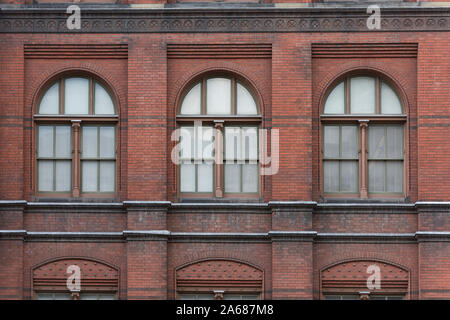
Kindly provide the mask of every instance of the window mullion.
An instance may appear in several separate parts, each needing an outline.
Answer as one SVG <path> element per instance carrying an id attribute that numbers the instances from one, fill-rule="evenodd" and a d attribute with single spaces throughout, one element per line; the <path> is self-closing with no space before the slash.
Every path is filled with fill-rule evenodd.
<path id="1" fill-rule="evenodd" d="M 346 114 L 350 114 L 351 103 L 350 98 L 350 78 L 347 77 L 345 80 L 345 106 L 346 110 L 345 112 Z"/>
<path id="2" fill-rule="evenodd" d="M 98 126 L 97 129 L 97 192 L 100 192 L 100 163 L 101 159 L 100 150 L 100 126 Z"/>
<path id="3" fill-rule="evenodd" d="M 53 161 L 53 184 L 52 189 L 55 193 L 57 191 L 56 188 L 56 150 L 56 126 L 53 126 L 53 155 L 52 153 Z"/>
<path id="4" fill-rule="evenodd" d="M 375 95 L 376 103 L 376 114 L 380 114 L 381 112 L 381 96 L 380 83 L 380 79 L 378 76 L 376 79 L 376 97 Z"/>
<path id="5" fill-rule="evenodd" d="M 215 176 L 214 183 L 214 190 L 215 197 L 222 198 L 224 193 L 223 172 L 224 169 L 223 160 L 224 145 L 223 140 L 223 121 L 215 121 L 214 129 L 215 137 L 214 141 L 215 147 L 214 175 Z"/>
<path id="6" fill-rule="evenodd" d="M 62 79 L 60 80 L 59 89 L 59 114 L 62 115 L 64 114 L 64 93 L 65 83 L 64 79 Z"/>
<path id="7" fill-rule="evenodd" d="M 237 114 L 237 110 L 236 85 L 236 80 L 237 79 L 233 78 L 231 80 L 231 114 L 235 115 Z"/>
<path id="8" fill-rule="evenodd" d="M 81 154 L 80 149 L 80 126 L 81 120 L 72 120 L 72 130 L 73 137 L 70 138 L 73 140 L 72 153 L 72 197 L 80 197 L 80 175 L 81 177 L 80 170 L 81 165 L 80 154 Z"/>
<path id="9" fill-rule="evenodd" d="M 89 98 L 88 105 L 88 114 L 92 115 L 93 113 L 93 94 L 94 96 L 93 90 L 94 90 L 93 86 L 93 82 L 92 78 L 89 78 L 88 86 L 88 100 Z"/>
<path id="10" fill-rule="evenodd" d="M 368 198 L 367 185 L 367 164 L 368 160 L 367 151 L 367 137 L 366 139 L 367 134 L 368 120 L 359 120 L 361 130 L 360 131 L 360 137 L 361 152 L 359 162 L 360 160 L 361 176 L 361 184 L 359 187 L 360 192 L 360 196 L 363 200 Z"/>
<path id="11" fill-rule="evenodd" d="M 206 93 L 207 95 L 206 89 L 207 91 L 206 84 L 206 79 L 204 78 L 202 79 L 201 88 L 201 114 L 202 114 L 206 115 L 207 111 L 206 100 Z"/>

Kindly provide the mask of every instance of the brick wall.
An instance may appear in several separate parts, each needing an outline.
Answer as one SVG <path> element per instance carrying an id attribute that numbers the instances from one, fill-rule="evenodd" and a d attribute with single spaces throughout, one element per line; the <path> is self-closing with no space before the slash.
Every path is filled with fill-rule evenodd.
<path id="1" fill-rule="evenodd" d="M 34 191 L 33 110 L 42 87 L 56 75 L 72 70 L 83 70 L 104 79 L 111 87 L 120 110 L 119 192 L 112 202 L 121 204 L 119 208 L 65 205 L 40 209 L 25 202 L 15 208 L 0 202 L 0 230 L 26 230 L 30 235 L 0 234 L 0 299 L 31 299 L 31 269 L 42 262 L 62 257 L 80 257 L 95 258 L 112 264 L 120 270 L 120 297 L 134 299 L 171 299 L 175 297 L 175 271 L 179 266 L 204 259 L 231 259 L 256 265 L 264 271 L 264 298 L 312 299 L 320 297 L 319 271 L 326 266 L 347 259 L 378 259 L 404 266 L 410 273 L 410 293 L 412 298 L 450 297 L 448 233 L 450 229 L 449 204 L 425 208 L 413 204 L 417 201 L 450 201 L 450 130 L 450 92 L 449 32 L 355 32 L 301 33 L 155 33 L 103 34 L 0 34 L 0 200 L 16 200 L 37 201 Z M 170 161 L 170 135 L 175 126 L 175 108 L 184 86 L 197 75 L 212 70 L 234 72 L 250 81 L 263 103 L 262 126 L 280 131 L 280 168 L 277 175 L 264 177 L 261 206 L 220 209 L 215 206 L 181 208 L 167 204 L 122 204 L 129 200 L 177 202 L 176 168 Z M 401 89 L 408 107 L 408 199 L 410 206 L 383 209 L 364 206 L 322 210 L 314 204 L 279 207 L 269 201 L 319 201 L 319 108 L 322 95 L 329 84 L 347 71 L 356 69 L 371 70 L 390 77 Z M 417 57 L 312 58 L 312 44 L 327 43 L 418 43 Z M 24 44 L 75 44 L 128 44 L 127 58 L 119 57 L 81 59 L 73 56 L 49 59 L 24 58 Z M 167 57 L 167 44 L 271 44 L 271 57 L 256 58 L 226 56 L 226 49 L 222 50 L 223 57 L 173 59 Z M 66 232 L 118 233 L 111 239 L 92 240 L 92 234 L 68 240 L 69 235 L 46 235 L 50 240 L 45 241 L 33 232 Z M 378 234 L 367 240 L 323 236 L 328 233 L 363 233 Z M 417 231 L 440 232 L 433 241 L 421 242 Z M 382 234 L 404 234 L 407 240 L 386 236 Z M 175 233 L 201 233 L 181 236 L 165 234 L 166 230 Z M 148 233 L 121 234 L 125 230 Z M 317 236 L 300 232 L 318 232 Z M 213 233 L 227 233 L 219 238 Z"/>

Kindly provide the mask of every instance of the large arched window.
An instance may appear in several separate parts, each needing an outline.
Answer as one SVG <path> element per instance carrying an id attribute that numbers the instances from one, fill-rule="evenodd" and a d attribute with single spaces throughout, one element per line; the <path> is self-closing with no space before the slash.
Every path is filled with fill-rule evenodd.
<path id="1" fill-rule="evenodd" d="M 94 78 L 82 75 L 60 78 L 49 86 L 41 96 L 34 118 L 36 125 L 36 192 L 38 196 L 55 195 L 76 197 L 83 196 L 108 196 L 114 194 L 116 190 L 116 133 L 117 113 L 115 104 L 104 84 Z"/>
<path id="2" fill-rule="evenodd" d="M 322 130 L 321 150 L 322 162 L 322 194 L 326 197 L 401 197 L 405 195 L 405 176 L 404 163 L 405 141 L 404 125 L 406 117 L 402 103 L 393 87 L 386 81 L 379 77 L 364 75 L 356 75 L 347 77 L 333 86 L 329 91 L 323 105 L 323 111 L 321 116 Z"/>
<path id="3" fill-rule="evenodd" d="M 178 155 L 180 161 L 178 173 L 178 189 L 181 197 L 257 197 L 259 193 L 258 130 L 261 120 L 257 100 L 252 92 L 244 82 L 234 77 L 221 75 L 214 77 L 204 77 L 197 80 L 184 92 L 178 109 L 177 120 L 180 136 L 180 142 L 181 150 Z"/>

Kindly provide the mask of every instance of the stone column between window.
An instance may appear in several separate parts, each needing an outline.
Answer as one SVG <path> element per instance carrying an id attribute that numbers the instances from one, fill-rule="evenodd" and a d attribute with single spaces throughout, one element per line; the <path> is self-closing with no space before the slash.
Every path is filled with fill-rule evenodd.
<path id="1" fill-rule="evenodd" d="M 215 189 L 215 197 L 219 198 L 223 197 L 223 181 L 222 177 L 223 167 L 223 126 L 224 120 L 215 120 L 214 122 L 215 134 L 214 132 L 215 138 L 215 162 L 214 166 L 215 182 L 214 191 Z"/>
<path id="2" fill-rule="evenodd" d="M 359 125 L 361 129 L 361 138 L 360 161 L 361 182 L 360 191 L 360 198 L 365 199 L 369 198 L 368 197 L 367 184 L 367 157 L 366 136 L 367 128 L 369 120 L 359 120 Z"/>
<path id="3" fill-rule="evenodd" d="M 73 138 L 73 145 L 72 154 L 73 152 L 72 161 L 73 174 L 72 177 L 72 197 L 80 197 L 80 169 L 79 165 L 80 161 L 80 126 L 81 120 L 72 120 Z"/>

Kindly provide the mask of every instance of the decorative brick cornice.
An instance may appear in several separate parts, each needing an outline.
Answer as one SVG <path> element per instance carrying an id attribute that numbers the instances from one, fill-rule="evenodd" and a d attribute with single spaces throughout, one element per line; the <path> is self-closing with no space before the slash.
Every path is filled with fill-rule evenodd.
<path id="1" fill-rule="evenodd" d="M 115 242 L 123 240 L 123 232 L 27 232 L 25 237 L 26 241 L 51 242 L 57 241 L 72 242 L 93 242 L 97 241 L 104 242 Z"/>
<path id="2" fill-rule="evenodd" d="M 93 202 L 29 202 L 26 204 L 25 211 L 28 213 L 63 213 L 72 212 L 95 213 L 123 213 L 123 203 L 119 202 L 91 203 Z"/>
<path id="3" fill-rule="evenodd" d="M 369 202 L 365 203 L 322 203 L 318 204 L 314 211 L 314 214 L 324 214 L 328 213 L 333 214 L 409 214 L 407 213 L 413 214 L 417 213 L 414 203 L 386 203 Z"/>
<path id="4" fill-rule="evenodd" d="M 272 240 L 273 241 L 307 241 L 312 242 L 317 235 L 317 231 L 269 231 L 268 235 Z"/>
<path id="5" fill-rule="evenodd" d="M 368 16 L 365 7 L 341 8 L 273 8 L 268 7 L 250 8 L 193 9 L 177 8 L 155 9 L 105 8 L 97 7 L 91 8 L 83 6 L 81 29 L 68 29 L 66 25 L 67 14 L 65 8 L 1 8 L 0 32 L 5 33 L 193 33 L 233 33 L 264 32 L 268 33 L 279 32 L 381 32 L 450 31 L 450 8 L 396 7 L 383 7 L 381 14 L 381 29 L 368 30 L 366 23 Z"/>
<path id="6" fill-rule="evenodd" d="M 26 230 L 0 230 L 0 240 L 23 240 L 26 235 Z"/>
<path id="7" fill-rule="evenodd" d="M 143 231 L 125 230 L 124 232 L 123 230 L 123 235 L 126 239 L 128 241 L 167 241 L 167 240 L 170 235 L 170 231 L 164 230 L 153 230 Z"/>
<path id="8" fill-rule="evenodd" d="M 193 59 L 225 59 L 248 58 L 256 59 L 261 58 L 271 58 L 272 52 L 272 46 L 270 43 L 264 44 L 247 44 L 219 43 L 217 44 L 167 44 L 167 57 L 173 59 L 184 59 L 188 58 Z"/>
<path id="9" fill-rule="evenodd" d="M 24 57 L 30 59 L 92 59 L 92 58 L 99 59 L 128 59 L 128 44 L 24 44 Z"/>
<path id="10" fill-rule="evenodd" d="M 244 243 L 253 242 L 262 242 L 268 241 L 268 233 L 219 233 L 197 232 L 170 232 L 170 238 L 171 242 L 217 242 L 246 242 Z"/>
<path id="11" fill-rule="evenodd" d="M 123 202 L 124 206 L 128 212 L 133 211 L 161 212 L 162 211 L 166 212 L 172 203 L 168 201 L 125 201 Z"/>
<path id="12" fill-rule="evenodd" d="M 416 43 L 313 43 L 311 46 L 311 53 L 313 58 L 417 58 L 418 44 Z"/>
<path id="13" fill-rule="evenodd" d="M 416 238 L 418 242 L 450 242 L 450 231 L 417 231 L 415 235 Z"/>
<path id="14" fill-rule="evenodd" d="M 402 242 L 415 242 L 415 233 L 317 233 L 316 242 L 329 242 L 362 243 L 369 243 L 376 242 L 374 243 L 385 242 L 393 242 L 397 243 Z"/>
<path id="15" fill-rule="evenodd" d="M 233 232 L 228 233 L 212 232 L 172 232 L 168 230 L 125 230 L 121 232 L 38 232 L 22 230 L 0 230 L 0 240 L 18 240 L 44 242 L 112 242 L 135 241 L 159 241 L 182 242 L 252 242 L 297 241 L 318 242 L 349 243 L 398 243 L 437 242 L 450 242 L 450 231 L 418 231 L 414 233 L 323 233 L 310 230 L 306 231 L 270 231 L 261 233 Z"/>
<path id="16" fill-rule="evenodd" d="M 182 213 L 183 214 L 188 214 L 202 212 L 202 213 L 227 214 L 239 213 L 240 214 L 271 214 L 267 203 L 221 203 L 208 202 L 204 203 L 172 203 L 170 209 L 169 213 L 172 214 Z"/>
<path id="17" fill-rule="evenodd" d="M 27 201 L 23 200 L 0 200 L 0 211 L 9 210 L 23 210 L 23 208 L 27 205 Z"/>

